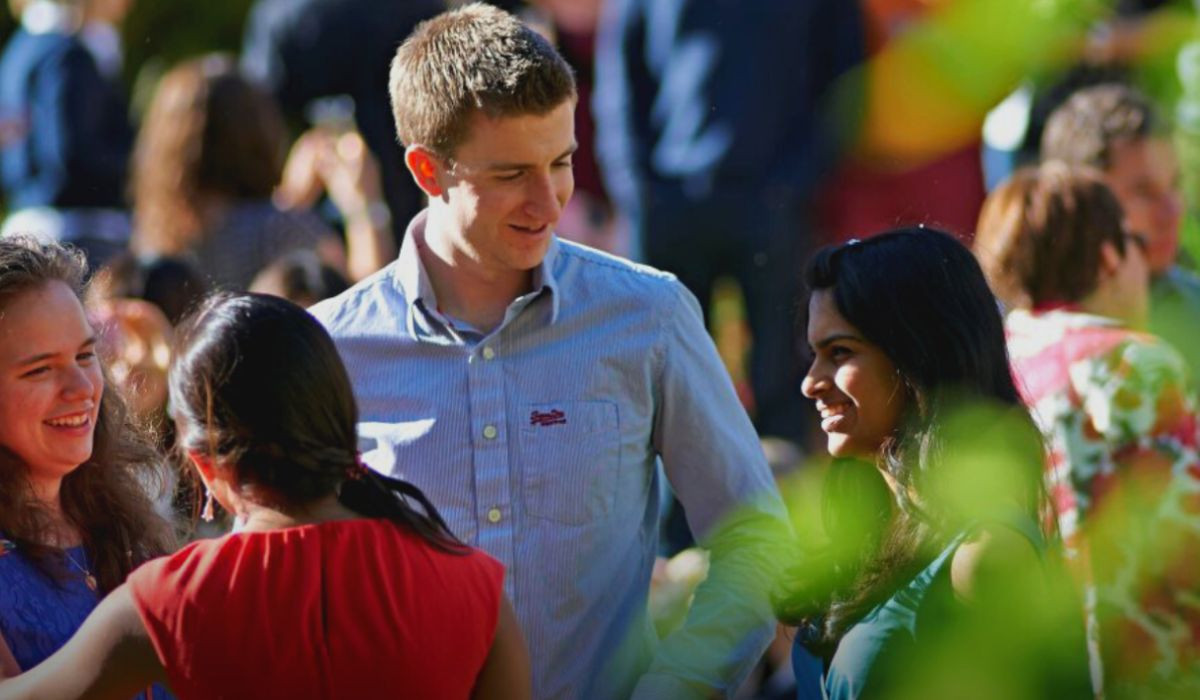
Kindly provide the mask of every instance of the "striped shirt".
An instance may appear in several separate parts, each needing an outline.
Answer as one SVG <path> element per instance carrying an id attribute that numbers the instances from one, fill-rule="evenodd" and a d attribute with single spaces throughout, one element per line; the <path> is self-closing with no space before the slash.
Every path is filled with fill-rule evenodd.
<path id="1" fill-rule="evenodd" d="M 539 698 L 691 697 L 698 684 L 730 691 L 752 668 L 773 632 L 772 614 L 765 598 L 768 552 L 785 520 L 783 507 L 754 432 L 702 322 L 697 302 L 673 276 L 558 239 L 534 273 L 533 291 L 513 300 L 500 326 L 481 334 L 441 314 L 414 242 L 425 234 L 423 213 L 412 221 L 397 260 L 341 295 L 313 307 L 312 313 L 331 331 L 351 375 L 360 409 L 360 441 L 365 460 L 373 469 L 411 481 L 428 494 L 457 535 L 501 561 L 509 572 L 504 587 L 520 619 L 534 663 L 534 695 Z M 691 528 L 712 552 L 712 566 L 683 627 L 659 643 L 646 616 L 647 594 L 658 541 L 661 477 L 664 473 L 685 508 Z"/>

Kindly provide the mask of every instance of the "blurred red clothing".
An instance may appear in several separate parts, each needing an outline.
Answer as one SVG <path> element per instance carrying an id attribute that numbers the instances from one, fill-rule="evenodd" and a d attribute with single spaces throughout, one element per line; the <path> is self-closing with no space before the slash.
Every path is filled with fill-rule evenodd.
<path id="1" fill-rule="evenodd" d="M 907 155 L 897 155 L 894 159 L 885 153 L 861 154 L 848 158 L 836 168 L 819 192 L 816 204 L 820 230 L 828 233 L 827 243 L 840 243 L 852 238 L 862 238 L 894 227 L 923 224 L 950 232 L 969 244 L 973 236 L 978 214 L 986 195 L 979 140 L 964 146 L 953 147 L 917 164 Z M 887 44 L 903 34 L 930 12 L 954 0 L 860 0 L 869 59 L 880 52 Z M 888 105 L 869 105 L 870 109 L 886 112 Z M 907 128 L 920 129 L 922 124 L 910 124 Z M 939 108 L 929 104 L 930 111 Z"/>

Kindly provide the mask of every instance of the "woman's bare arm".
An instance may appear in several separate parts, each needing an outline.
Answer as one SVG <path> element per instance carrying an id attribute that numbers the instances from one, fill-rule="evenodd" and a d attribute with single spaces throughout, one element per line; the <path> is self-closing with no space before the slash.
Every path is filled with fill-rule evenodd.
<path id="1" fill-rule="evenodd" d="M 123 585 L 108 595 L 92 612 L 72 638 L 57 652 L 40 664 L 17 677 L 0 683 L 0 700 L 64 700 L 84 697 L 98 699 L 127 700 L 152 683 L 165 682 L 166 675 L 137 612 L 127 586 Z"/>
<path id="2" fill-rule="evenodd" d="M 19 667 L 5 639 L 0 634 L 0 680 L 18 675 L 20 671 Z"/>
<path id="3" fill-rule="evenodd" d="M 529 654 L 519 624 L 508 600 L 502 597 L 497 628 L 491 649 L 476 682 L 472 695 L 475 700 L 525 700 L 531 697 L 531 670 Z"/>

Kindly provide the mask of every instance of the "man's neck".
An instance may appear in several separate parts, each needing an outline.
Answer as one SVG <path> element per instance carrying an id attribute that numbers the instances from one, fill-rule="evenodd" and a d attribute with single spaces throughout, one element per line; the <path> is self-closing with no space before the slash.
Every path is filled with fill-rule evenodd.
<path id="1" fill-rule="evenodd" d="M 1115 320 L 1130 328 L 1143 328 L 1146 320 L 1128 306 L 1124 298 L 1116 291 L 1103 284 L 1078 302 L 1078 308 L 1083 313 Z"/>
<path id="2" fill-rule="evenodd" d="M 487 333 L 499 326 L 509 305 L 517 298 L 532 289 L 533 271 L 498 271 L 488 270 L 453 247 L 445 236 L 439 236 L 429 230 L 433 223 L 429 221 L 424 232 L 416 237 L 415 241 L 420 259 L 436 296 L 439 312 L 461 321 L 482 332 Z"/>

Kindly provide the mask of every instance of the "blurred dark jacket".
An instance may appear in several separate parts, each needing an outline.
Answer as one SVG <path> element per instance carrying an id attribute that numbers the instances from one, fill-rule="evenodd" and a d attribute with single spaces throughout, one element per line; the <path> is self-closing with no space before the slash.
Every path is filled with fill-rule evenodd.
<path id="1" fill-rule="evenodd" d="M 31 33 L 23 28 L 16 31 L 0 56 L 0 155 L 0 182 L 10 211 L 30 207 L 74 208 L 79 207 L 122 208 L 133 135 L 122 90 L 101 75 L 85 45 L 73 34 L 55 32 Z"/>
<path id="2" fill-rule="evenodd" d="M 610 191 L 626 211 L 635 205 L 638 186 L 655 179 L 679 188 L 687 199 L 700 199 L 719 187 L 752 192 L 766 187 L 786 191 L 788 198 L 805 198 L 835 156 L 838 145 L 820 109 L 836 79 L 864 58 L 861 12 L 856 1 L 838 0 L 609 0 L 598 44 L 594 106 L 597 123 L 597 149 Z"/>
<path id="3" fill-rule="evenodd" d="M 244 40 L 242 66 L 248 76 L 258 80 L 278 99 L 285 112 L 298 116 L 314 99 L 344 94 L 354 99 L 356 126 L 379 162 L 386 199 L 392 214 L 394 230 L 399 241 L 409 220 L 424 206 L 419 191 L 405 168 L 392 119 L 388 86 L 389 64 L 397 48 L 419 22 L 445 10 L 441 0 L 258 0 L 251 9 Z"/>

